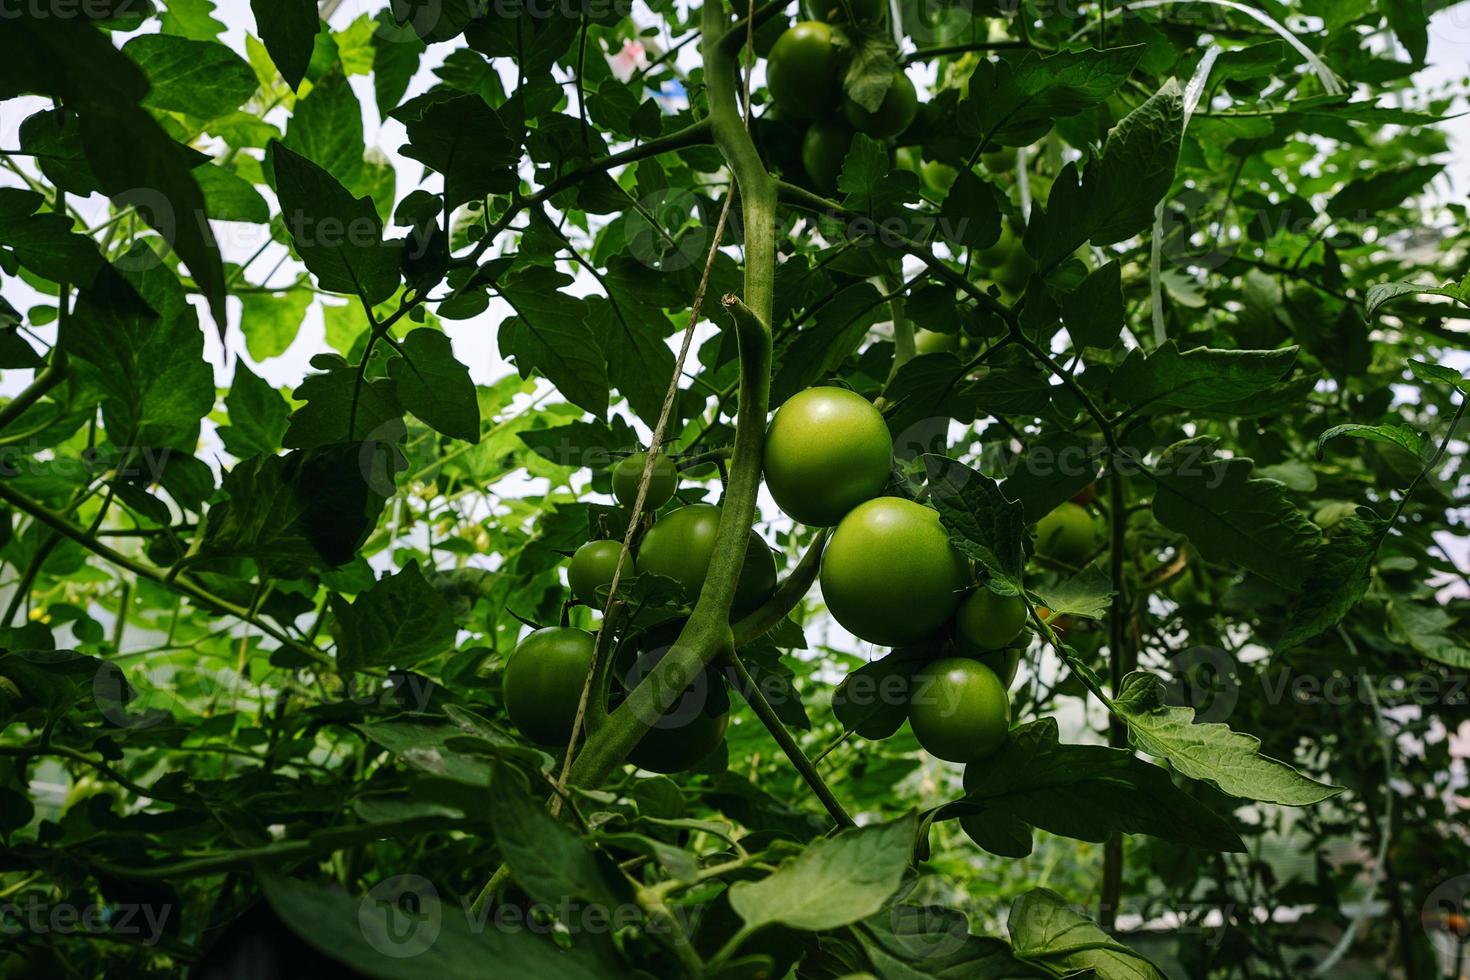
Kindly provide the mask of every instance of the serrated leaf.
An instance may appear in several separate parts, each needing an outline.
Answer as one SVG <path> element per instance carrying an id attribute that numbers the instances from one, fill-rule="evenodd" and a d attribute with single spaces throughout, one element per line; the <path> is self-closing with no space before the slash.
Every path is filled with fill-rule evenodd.
<path id="1" fill-rule="evenodd" d="M 152 108 L 183 113 L 207 120 L 224 115 L 240 107 L 257 89 L 257 80 L 249 64 L 227 46 L 214 41 L 193 40 L 168 34 L 144 34 L 130 40 L 123 47 L 123 52 L 137 62 L 149 78 L 150 88 L 144 104 Z"/>
<path id="2" fill-rule="evenodd" d="M 474 443 L 480 440 L 480 416 L 475 387 L 467 368 L 454 357 L 449 338 L 439 331 L 429 328 L 419 328 L 408 333 L 396 348 L 401 356 L 391 359 L 388 365 L 389 376 L 395 381 L 398 398 L 403 407 L 444 435 Z"/>
<path id="3" fill-rule="evenodd" d="M 1383 520 L 1364 508 L 1358 517 L 1344 518 L 1335 535 L 1327 539 L 1318 553 L 1298 599 L 1287 619 L 1287 629 L 1274 646 L 1275 650 L 1283 652 L 1293 649 L 1339 623 L 1364 595 L 1371 578 L 1384 528 Z"/>
<path id="4" fill-rule="evenodd" d="M 1169 706 L 1164 703 L 1164 687 L 1158 676 L 1139 671 L 1127 675 L 1112 707 L 1127 723 L 1134 744 L 1145 753 L 1167 759 L 1181 773 L 1193 779 L 1209 780 L 1230 796 L 1293 806 L 1309 806 L 1342 793 L 1344 788 L 1317 782 L 1285 763 L 1260 754 L 1260 739 L 1230 730 L 1224 723 L 1194 723 L 1194 708 Z"/>
<path id="5" fill-rule="evenodd" d="M 369 441 L 379 443 L 396 443 L 403 435 L 402 408 L 398 400 L 394 383 L 388 379 L 366 379 L 355 367 L 337 355 L 319 354 L 310 363 L 320 373 L 308 374 L 293 393 L 294 399 L 304 403 L 293 412 L 282 444 L 289 448 L 307 448 L 335 443 Z"/>
<path id="6" fill-rule="evenodd" d="M 1182 135 L 1182 95 L 1176 80 L 1170 79 L 1157 93 L 1123 119 L 1108 136 L 1100 158 L 1093 161 L 1079 181 L 1075 162 L 1065 166 L 1055 181 L 1045 208 L 1035 207 L 1023 238 L 1026 250 L 1035 259 L 1043 276 L 1083 244 L 1107 245 L 1123 241 L 1151 225 L 1155 206 L 1164 196 L 1173 181 Z"/>
<path id="7" fill-rule="evenodd" d="M 1061 896 L 1046 889 L 1039 888 L 1022 895 L 1012 906 L 1007 924 L 1014 955 L 1024 961 L 1042 965 L 1054 976 L 1070 976 L 1081 973 L 1103 980 L 1165 980 L 1165 975 L 1142 955 L 1114 939 L 1090 920 L 1078 912 Z"/>
<path id="8" fill-rule="evenodd" d="M 481 199 L 492 192 L 505 193 L 517 187 L 513 167 L 519 156 L 519 147 L 494 109 L 478 95 L 461 95 L 425 106 L 421 112 L 401 114 L 410 142 L 402 148 L 403 154 L 428 166 L 444 176 L 444 206 L 450 211 L 464 202 Z"/>
<path id="9" fill-rule="evenodd" d="M 964 553 L 979 563 L 990 573 L 992 590 L 1012 596 L 1020 591 L 1025 558 L 1023 542 L 1025 526 L 1021 503 L 1006 498 L 995 481 L 955 460 L 936 455 L 925 455 L 924 460 L 932 505 L 936 507 L 953 543 Z"/>
<path id="10" fill-rule="evenodd" d="M 1376 221 L 1384 211 L 1397 207 L 1407 198 L 1418 193 L 1445 169 L 1443 164 L 1420 164 L 1394 168 L 1377 167 L 1350 182 L 1337 193 L 1328 204 L 1327 212 L 1332 218 L 1361 221 Z"/>
<path id="11" fill-rule="evenodd" d="M 1094 271 L 1074 290 L 1065 296 L 1061 303 L 1063 320 L 1076 348 L 1094 347 L 1104 349 L 1112 348 L 1118 341 L 1126 322 L 1121 283 L 1121 265 L 1114 259 Z"/>
<path id="12" fill-rule="evenodd" d="M 69 282 L 79 286 L 89 286 L 104 263 L 95 243 L 90 239 L 73 231 L 71 218 L 52 212 L 37 212 L 46 201 L 40 193 L 8 187 L 0 189 L 0 247 L 11 250 L 22 265 L 41 276 L 56 282 Z"/>
<path id="13" fill-rule="evenodd" d="M 1320 529 L 1296 508 L 1278 481 L 1252 478 L 1253 461 L 1245 457 L 1226 458 L 1216 455 L 1211 440 L 1194 439 L 1171 446 L 1148 475 L 1154 483 L 1153 513 L 1162 525 L 1187 536 L 1204 557 L 1212 561 L 1232 561 L 1283 587 L 1296 589 L 1307 576 L 1321 538 Z"/>
<path id="14" fill-rule="evenodd" d="M 383 664 L 406 668 L 440 655 L 452 648 L 456 635 L 456 626 L 444 598 L 423 578 L 417 560 L 411 560 L 400 571 L 385 576 L 350 603 L 334 593 L 330 598 L 338 642 L 336 658 L 340 668 L 349 671 Z"/>
<path id="15" fill-rule="evenodd" d="M 1463 640 L 1463 628 L 1443 607 L 1423 605 L 1403 598 L 1395 598 L 1388 605 L 1389 637 L 1397 642 L 1406 643 L 1423 656 L 1436 662 L 1461 670 L 1470 669 L 1470 649 Z"/>
<path id="16" fill-rule="evenodd" d="M 1094 564 L 1088 566 L 1065 580 L 1049 586 L 1039 586 L 1032 589 L 1044 605 L 1055 614 L 1065 614 L 1100 620 L 1106 614 L 1115 590 L 1108 574 Z"/>
<path id="17" fill-rule="evenodd" d="M 823 931 L 849 925 L 877 913 L 898 888 L 908 867 L 918 823 L 912 813 L 891 822 L 844 830 L 831 837 L 815 840 L 801 854 L 758 882 L 737 882 L 729 888 L 730 905 L 743 918 L 747 931 L 775 923 L 807 931 Z"/>
<path id="18" fill-rule="evenodd" d="M 600 418 L 606 415 L 609 394 L 606 361 L 594 335 L 586 322 L 587 303 L 562 291 L 574 281 L 563 273 L 543 267 L 528 267 L 507 278 L 498 288 L 516 314 L 501 323 L 499 333 L 501 354 L 514 360 L 523 379 L 536 370 L 549 381 L 570 401 Z"/>
<path id="19" fill-rule="evenodd" d="M 289 406 L 278 391 L 256 375 L 241 361 L 236 363 L 231 389 L 224 400 L 231 423 L 217 430 L 226 450 L 239 460 L 260 454 L 274 454 L 279 450 L 288 424 Z"/>
<path id="20" fill-rule="evenodd" d="M 1348 423 L 1335 426 L 1323 433 L 1318 440 L 1318 459 L 1323 458 L 1326 445 L 1329 441 L 1341 437 L 1350 437 L 1395 446 L 1407 452 L 1416 459 L 1422 459 L 1425 448 L 1423 437 L 1417 432 L 1406 426 L 1388 424 L 1376 426 L 1356 423 Z"/>
<path id="21" fill-rule="evenodd" d="M 993 756 L 965 767 L 965 798 L 957 808 L 981 809 L 975 820 L 999 814 L 1058 835 L 1094 842 L 1104 841 L 1115 832 L 1147 834 L 1207 850 L 1240 851 L 1245 849 L 1229 822 L 1174 785 L 1166 770 L 1134 756 L 1131 752 L 1099 745 L 1060 743 L 1055 719 L 1048 717 L 1014 729 L 1005 745 Z"/>
<path id="22" fill-rule="evenodd" d="M 1134 349 L 1112 375 L 1111 387 L 1115 397 L 1137 410 L 1168 409 L 1204 409 L 1218 404 L 1244 400 L 1279 383 L 1294 365 L 1299 350 L 1295 347 L 1260 351 L 1201 348 L 1181 352 L 1171 339 L 1147 356 L 1142 350 Z"/>
<path id="23" fill-rule="evenodd" d="M 1031 51 L 1012 61 L 979 60 L 969 80 L 969 97 L 960 103 L 958 123 L 971 149 L 979 139 L 1014 146 L 1032 142 L 1045 133 L 1057 117 L 1072 116 L 1107 99 L 1129 77 L 1145 50 L 1143 44 L 1105 49 L 1065 52 L 1045 58 Z"/>

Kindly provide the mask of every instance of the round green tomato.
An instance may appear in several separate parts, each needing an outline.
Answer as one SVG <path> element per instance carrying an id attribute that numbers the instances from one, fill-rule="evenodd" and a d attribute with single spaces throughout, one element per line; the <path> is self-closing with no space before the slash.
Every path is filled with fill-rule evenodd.
<path id="1" fill-rule="evenodd" d="M 892 81 L 876 111 L 869 111 L 845 95 L 843 102 L 843 113 L 853 128 L 876 139 L 886 139 L 896 137 L 907 129 L 916 116 L 918 104 L 915 88 L 912 83 L 902 71 L 896 69 Z"/>
<path id="2" fill-rule="evenodd" d="M 839 624 L 859 638 L 880 645 L 895 646 L 923 639 L 944 627 L 956 609 L 968 580 L 967 561 L 953 548 L 936 512 L 910 500 L 894 497 L 880 497 L 858 505 L 840 521 L 828 544 L 820 573 L 821 589 L 829 611 Z"/>
<path id="3" fill-rule="evenodd" d="M 1017 158 L 1017 151 L 1015 147 L 1002 147 L 985 152 L 981 156 L 981 160 L 988 172 L 995 173 L 1007 173 L 1015 170 Z"/>
<path id="4" fill-rule="evenodd" d="M 1015 678 L 1017 673 L 1020 657 L 1023 651 L 1023 645 L 1012 645 L 1000 650 L 993 651 L 976 657 L 977 661 L 994 671 L 1008 691 Z"/>
<path id="5" fill-rule="evenodd" d="M 804 169 L 813 186 L 822 193 L 830 193 L 836 189 L 838 179 L 853 138 L 853 131 L 840 120 L 824 119 L 811 123 L 803 137 L 801 154 Z"/>
<path id="6" fill-rule="evenodd" d="M 894 165 L 901 169 L 911 172 L 921 176 L 923 163 L 921 152 L 919 148 L 911 146 L 903 146 L 894 150 Z"/>
<path id="7" fill-rule="evenodd" d="M 953 351 L 959 347 L 959 338 L 957 334 L 947 334 L 920 328 L 915 333 L 915 340 L 916 354 L 924 354 Z"/>
<path id="8" fill-rule="evenodd" d="M 956 168 L 942 162 L 933 160 L 924 162 L 922 170 L 923 183 L 933 196 L 937 198 L 946 195 L 956 180 L 959 172 Z"/>
<path id="9" fill-rule="evenodd" d="M 809 20 L 820 21 L 831 24 L 846 23 L 871 24 L 878 22 L 887 11 L 888 6 L 885 0 L 802 0 L 801 7 L 802 15 Z"/>
<path id="10" fill-rule="evenodd" d="M 889 479 L 893 446 L 891 436 L 881 413 L 861 395 L 838 387 L 813 387 L 797 393 L 780 406 L 770 424 L 764 451 L 764 477 L 773 498 L 781 510 L 798 522 L 813 526 L 835 526 L 853 507 L 878 495 Z"/>
<path id="11" fill-rule="evenodd" d="M 512 723 L 523 733 L 537 743 L 548 745 L 565 744 L 570 736 L 582 690 L 593 655 L 594 641 L 592 634 L 580 629 L 554 627 L 535 630 L 516 646 L 504 671 L 503 692 L 506 709 Z"/>
<path id="12" fill-rule="evenodd" d="M 641 573 L 661 575 L 678 581 L 691 601 L 697 598 L 703 586 L 713 552 L 721 508 L 707 504 L 694 504 L 677 509 L 664 516 L 645 535 L 639 550 L 638 562 Z M 776 568 L 774 555 L 758 534 L 751 532 L 731 614 L 737 617 L 761 604 L 776 588 Z"/>
<path id="13" fill-rule="evenodd" d="M 1010 221 L 1003 221 L 1000 234 L 996 242 L 991 246 L 975 250 L 976 259 L 982 268 L 992 269 L 1008 261 L 1016 250 L 1024 250 L 1017 229 L 1013 227 Z"/>
<path id="14" fill-rule="evenodd" d="M 590 605 L 600 606 L 602 601 L 597 593 L 600 587 L 610 586 L 621 553 L 621 542 L 612 540 L 599 540 L 586 543 L 577 549 L 572 558 L 568 570 L 568 582 L 572 592 L 577 598 Z M 637 574 L 636 564 L 631 553 L 623 564 L 622 578 L 625 580 Z"/>
<path id="15" fill-rule="evenodd" d="M 993 279 L 1005 291 L 1013 295 L 1018 295 L 1024 291 L 1031 275 L 1036 268 L 1035 262 L 1018 242 L 1002 262 L 992 270 Z"/>
<path id="16" fill-rule="evenodd" d="M 1021 634 L 1026 622 L 1026 606 L 1019 596 L 999 596 L 988 588 L 982 587 L 974 592 L 961 603 L 956 615 L 956 637 L 967 647 L 977 652 L 997 651 L 1007 646 Z"/>
<path id="17" fill-rule="evenodd" d="M 1091 556 L 1098 544 L 1098 531 L 1091 515 L 1080 505 L 1068 501 L 1061 504 L 1041 519 L 1036 526 L 1036 551 L 1043 556 L 1073 566 L 1079 566 Z"/>
<path id="18" fill-rule="evenodd" d="M 962 763 L 974 762 L 993 754 L 1006 740 L 1010 724 L 1010 711 L 1005 685 L 991 668 L 975 660 L 966 658 L 944 658 L 931 663 L 914 675 L 909 710 L 910 725 L 921 746 L 932 755 L 947 761 Z"/>
<path id="19" fill-rule="evenodd" d="M 635 505 L 638 488 L 648 453 L 636 453 L 626 457 L 615 465 L 612 472 L 612 482 L 614 495 L 621 504 L 630 508 Z M 655 459 L 645 500 L 645 510 L 656 510 L 671 499 L 678 486 L 678 473 L 674 461 L 661 453 Z"/>
<path id="20" fill-rule="evenodd" d="M 640 768 L 654 773 L 669 774 L 690 770 L 718 747 L 726 732 L 729 720 L 728 712 L 712 715 L 701 711 L 686 720 L 662 720 L 649 730 L 629 754 L 628 760 Z"/>
<path id="21" fill-rule="evenodd" d="M 773 47 L 768 58 L 767 87 L 777 107 L 793 116 L 804 118 L 816 118 L 834 105 L 840 92 L 839 76 L 840 58 L 831 26 L 820 21 L 804 21 L 796 24 L 783 33 Z"/>

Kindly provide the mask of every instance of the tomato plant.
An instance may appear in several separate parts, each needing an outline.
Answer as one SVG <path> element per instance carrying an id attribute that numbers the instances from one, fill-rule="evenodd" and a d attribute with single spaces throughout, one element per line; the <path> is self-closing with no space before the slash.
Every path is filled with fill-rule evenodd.
<path id="1" fill-rule="evenodd" d="M 1470 658 L 1466 438 L 1467 235 L 1462 4 L 1433 2 L 1075 4 L 845 0 L 558 5 L 336 0 L 25 0 L 0 10 L 0 926 L 5 977 L 327 976 L 734 977 L 1446 978 L 1464 972 L 1470 844 L 1464 833 Z"/>

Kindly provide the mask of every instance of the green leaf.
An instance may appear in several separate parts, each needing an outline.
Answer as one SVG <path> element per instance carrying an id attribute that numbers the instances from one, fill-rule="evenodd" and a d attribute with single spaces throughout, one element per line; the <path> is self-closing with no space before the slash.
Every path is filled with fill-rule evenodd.
<path id="1" fill-rule="evenodd" d="M 1318 460 L 1323 458 L 1326 444 L 1333 439 L 1345 436 L 1395 446 L 1407 452 L 1416 459 L 1422 459 L 1425 451 L 1425 444 L 1422 436 L 1410 427 L 1390 424 L 1375 426 L 1356 423 L 1348 423 L 1335 426 L 1323 433 L 1318 440 Z"/>
<path id="2" fill-rule="evenodd" d="M 31 114 L 21 124 L 19 130 L 19 143 L 24 151 L 35 155 L 36 162 L 42 172 L 58 189 L 85 196 L 99 190 L 100 184 L 87 161 L 81 139 L 80 124 L 75 114 L 61 109 L 48 109 Z"/>
<path id="3" fill-rule="evenodd" d="M 924 460 L 931 500 L 956 547 L 991 573 L 991 588 L 1000 594 L 1013 595 L 1020 591 L 1025 560 L 1024 539 L 1025 524 L 1020 503 L 1006 498 L 995 481 L 955 460 L 936 455 L 925 455 Z"/>
<path id="4" fill-rule="evenodd" d="M 606 415 L 609 395 L 606 360 L 587 321 L 587 302 L 562 291 L 573 282 L 571 277 L 546 267 L 531 267 L 516 271 L 502 283 L 499 290 L 516 314 L 500 323 L 499 343 L 502 354 L 513 359 L 523 379 L 536 371 L 557 387 L 564 397 L 598 417 Z"/>
<path id="5" fill-rule="evenodd" d="M 418 69 L 425 46 L 413 30 L 396 23 L 390 10 L 379 11 L 376 20 L 377 26 L 373 36 L 373 61 L 372 70 L 375 98 L 380 117 L 387 117 L 402 99 L 412 78 Z"/>
<path id="6" fill-rule="evenodd" d="M 1093 347 L 1103 349 L 1112 348 L 1118 341 L 1126 322 L 1126 315 L 1121 288 L 1121 265 L 1115 259 L 1092 272 L 1078 287 L 1063 298 L 1061 303 L 1063 320 L 1076 348 Z"/>
<path id="7" fill-rule="evenodd" d="M 669 320 L 660 309 L 640 311 L 639 305 L 626 301 L 622 291 L 612 286 L 616 304 L 592 297 L 587 300 L 587 326 L 598 339 L 606 357 L 609 381 L 616 386 L 640 418 L 657 420 L 675 365 L 675 359 L 659 329 L 667 329 Z"/>
<path id="8" fill-rule="evenodd" d="M 351 896 L 293 879 L 265 873 L 261 879 L 266 897 L 280 921 L 318 951 L 366 976 L 387 980 L 443 980 L 448 977 L 477 975 L 491 962 L 508 976 L 555 977 L 559 980 L 605 980 L 625 973 L 600 944 L 583 935 L 566 950 L 533 928 L 485 928 L 477 925 L 457 901 L 442 902 L 437 890 L 427 879 L 410 876 L 387 879 L 366 896 Z"/>
<path id="9" fill-rule="evenodd" d="M 1415 378 L 1423 383 L 1437 383 L 1453 385 L 1463 391 L 1467 391 L 1467 383 L 1463 374 L 1457 369 L 1443 365 L 1430 363 L 1410 357 L 1408 365 Z"/>
<path id="10" fill-rule="evenodd" d="M 1106 614 L 1115 591 L 1109 575 L 1095 565 L 1090 565 L 1065 580 L 1052 585 L 1036 586 L 1032 589 L 1046 607 L 1054 613 L 1071 615 L 1100 620 Z"/>
<path id="11" fill-rule="evenodd" d="M 480 434 L 480 416 L 475 387 L 467 368 L 454 357 L 449 339 L 439 330 L 421 328 L 409 332 L 396 348 L 400 356 L 388 361 L 389 374 L 396 384 L 398 398 L 403 407 L 440 432 L 450 437 L 477 444 Z"/>
<path id="12" fill-rule="evenodd" d="M 1165 769 L 1135 757 L 1131 752 L 1099 745 L 1060 743 L 1055 719 L 1047 717 L 1012 730 L 1009 740 L 994 756 L 965 767 L 965 798 L 956 808 L 981 808 L 974 820 L 1013 819 L 1060 836 L 1101 843 L 1116 832 L 1149 835 L 1212 851 L 1244 851 L 1244 846 L 1228 821 L 1176 786 Z"/>
<path id="13" fill-rule="evenodd" d="M 445 653 L 454 646 L 457 629 L 445 600 L 423 577 L 416 560 L 410 560 L 400 571 L 385 576 L 350 603 L 334 593 L 330 598 L 331 611 L 336 621 L 337 650 L 336 659 L 341 669 L 350 671 L 376 666 L 408 668 Z"/>
<path id="14" fill-rule="evenodd" d="M 1424 65 L 1426 56 L 1428 41 L 1429 10 L 1424 0 L 1377 0 L 1376 7 L 1382 12 L 1398 39 L 1403 45 L 1416 65 Z"/>
<path id="15" fill-rule="evenodd" d="M 1181 353 L 1174 341 L 1170 340 L 1149 355 L 1138 349 L 1133 350 L 1113 374 L 1111 388 L 1115 397 L 1136 409 L 1151 410 L 1182 409 L 1204 409 L 1218 404 L 1244 400 L 1279 383 L 1294 365 L 1299 350 L 1295 347 L 1263 351 L 1199 348 Z"/>
<path id="16" fill-rule="evenodd" d="M 1458 670 L 1470 669 L 1470 648 L 1463 638 L 1463 626 L 1442 607 L 1425 605 L 1402 598 L 1395 598 L 1388 605 L 1388 636 L 1394 642 L 1407 644 L 1424 657 Z"/>
<path id="17" fill-rule="evenodd" d="M 221 489 L 229 499 L 209 509 L 205 538 L 199 554 L 206 558 L 250 558 L 268 565 L 277 561 L 335 568 L 351 561 L 376 524 L 387 495 L 393 492 L 391 477 L 384 477 L 381 447 L 362 443 L 342 443 L 275 456 L 257 456 L 239 463 L 224 478 Z"/>
<path id="18" fill-rule="evenodd" d="M 270 455 L 280 450 L 287 425 L 289 406 L 277 390 L 252 372 L 242 361 L 237 361 L 231 388 L 224 400 L 231 424 L 219 428 L 218 432 L 227 452 L 242 460 L 259 454 Z"/>
<path id="19" fill-rule="evenodd" d="M 354 196 L 366 194 L 364 167 L 364 133 L 361 108 L 348 80 L 340 69 L 335 69 L 315 83 L 305 98 L 301 99 L 291 117 L 283 143 L 285 147 L 315 164 L 334 178 Z M 273 161 L 267 157 L 267 174 L 272 173 Z M 289 225 L 290 212 L 283 206 Z"/>
<path id="20" fill-rule="evenodd" d="M 961 169 L 943 201 L 940 231 L 951 244 L 965 248 L 986 249 L 995 245 L 1001 236 L 1001 207 L 995 185 L 983 180 L 970 170 Z"/>
<path id="21" fill-rule="evenodd" d="M 1101 246 L 1124 241 L 1152 224 L 1155 205 L 1165 196 L 1173 180 L 1182 136 L 1182 96 L 1177 82 L 1171 79 L 1153 96 L 1123 119 L 1109 135 L 1100 158 L 1093 161 L 1079 181 L 1075 163 L 1065 166 L 1054 183 L 1045 209 L 1034 206 L 1024 237 L 1025 249 L 1035 258 L 1043 275 L 1087 242 Z"/>
<path id="22" fill-rule="evenodd" d="M 251 0 L 251 9 L 256 21 L 257 32 L 285 81 L 292 90 L 297 90 L 307 71 L 320 23 L 315 0 Z"/>
<path id="23" fill-rule="evenodd" d="M 848 61 L 842 85 L 844 94 L 856 103 L 871 112 L 877 111 L 891 86 L 895 70 L 899 68 L 892 46 L 886 38 L 869 37 L 862 39 L 853 51 Z"/>
<path id="24" fill-rule="evenodd" d="M 182 113 L 206 120 L 222 116 L 238 108 L 252 96 L 257 88 L 257 80 L 248 63 L 224 44 L 208 40 L 193 40 L 169 34 L 146 34 L 135 37 L 124 45 L 123 51 L 143 68 L 150 82 L 150 90 L 143 104 L 151 108 Z"/>
<path id="25" fill-rule="evenodd" d="M 382 240 L 382 223 L 370 198 L 355 198 L 325 170 L 274 140 L 267 151 L 285 224 L 300 257 L 325 290 L 358 296 L 371 307 L 391 297 L 399 285 L 399 248 Z"/>
<path id="26" fill-rule="evenodd" d="M 514 773 L 501 768 L 496 773 L 489 807 L 500 855 L 510 867 L 512 878 L 533 900 L 555 908 L 571 900 L 586 900 L 608 909 L 620 906 L 625 889 L 618 886 L 616 873 L 563 822 L 551 816 L 543 801 L 532 798 Z"/>
<path id="27" fill-rule="evenodd" d="M 777 406 L 798 392 L 828 378 L 858 348 L 881 311 L 881 294 L 870 283 L 856 283 L 841 290 L 820 308 L 809 324 L 794 332 L 775 355 L 776 365 L 772 384 L 771 403 Z"/>
<path id="28" fill-rule="evenodd" d="M 215 396 L 213 372 L 204 359 L 204 341 L 196 315 L 181 284 L 144 244 L 138 244 L 121 259 L 124 267 L 140 270 L 119 274 L 109 268 L 99 275 L 95 288 L 81 291 L 63 330 L 62 343 L 88 387 L 101 394 L 103 419 L 109 435 L 120 446 L 170 447 L 192 452 L 197 442 L 200 420 L 214 408 Z"/>
<path id="29" fill-rule="evenodd" d="M 305 288 L 280 293 L 264 292 L 244 292 L 239 297 L 242 307 L 240 326 L 245 338 L 247 351 L 253 360 L 260 362 L 283 354 L 295 341 L 313 295 Z"/>
<path id="30" fill-rule="evenodd" d="M 213 0 L 170 0 L 163 14 L 162 25 L 163 32 L 197 40 L 214 40 L 225 31 L 225 25 L 213 18 L 214 8 Z"/>
<path id="31" fill-rule="evenodd" d="M 1344 519 L 1334 535 L 1327 539 L 1315 558 L 1311 571 L 1303 585 L 1302 593 L 1288 617 L 1286 630 L 1273 647 L 1280 653 L 1297 647 L 1339 623 L 1362 598 L 1371 579 L 1385 525 L 1383 520 L 1364 508 L 1359 510 L 1359 516 Z"/>
<path id="32" fill-rule="evenodd" d="M 1079 913 L 1061 896 L 1047 889 L 1039 888 L 1023 894 L 1012 906 L 1007 924 L 1014 955 L 1021 960 L 1043 966 L 1054 976 L 1088 975 L 1103 980 L 1166 980 L 1165 975 L 1143 956 L 1114 939 L 1090 920 Z"/>
<path id="33" fill-rule="evenodd" d="M 1194 723 L 1194 708 L 1166 706 L 1162 680 L 1151 674 L 1137 670 L 1124 678 L 1122 689 L 1114 699 L 1113 710 L 1125 720 L 1136 748 L 1169 761 L 1182 775 L 1215 783 L 1224 793 L 1235 797 L 1292 806 L 1311 806 L 1342 793 L 1344 788 L 1315 781 L 1284 762 L 1260 755 L 1260 740 L 1251 735 L 1234 732 L 1224 723 Z"/>
<path id="34" fill-rule="evenodd" d="M 1028 970 L 1014 958 L 1008 945 L 1002 940 L 970 934 L 966 915 L 959 910 L 940 907 L 896 904 L 854 926 L 854 932 L 873 968 L 874 975 L 894 980 L 1014 980 L 1028 975 Z"/>
<path id="35" fill-rule="evenodd" d="M 410 142 L 402 149 L 404 155 L 421 162 L 444 176 L 444 206 L 448 211 L 468 201 L 479 200 L 492 193 L 506 193 L 518 186 L 513 168 L 519 157 L 520 149 L 495 110 L 476 94 L 455 96 L 409 112 L 407 106 L 396 115 L 405 125 Z"/>
<path id="36" fill-rule="evenodd" d="M 215 220 L 238 221 L 264 224 L 270 221 L 270 209 L 263 197 L 250 182 L 221 166 L 207 165 L 195 169 L 194 175 L 205 198 L 208 216 Z"/>
<path id="37" fill-rule="evenodd" d="M 1320 530 L 1294 506 L 1280 482 L 1251 477 L 1253 461 L 1245 457 L 1227 458 L 1216 455 L 1210 439 L 1193 439 L 1172 446 L 1148 474 L 1155 486 L 1153 513 L 1162 525 L 1187 536 L 1207 560 L 1234 562 L 1283 587 L 1297 589 L 1310 571 L 1321 538 Z"/>
<path id="38" fill-rule="evenodd" d="M 744 921 L 747 932 L 773 923 L 808 931 L 836 929 L 876 914 L 897 890 L 907 870 L 917 828 L 916 818 L 912 813 L 891 822 L 843 830 L 833 836 L 813 841 L 801 854 L 758 882 L 737 882 L 729 888 L 730 904 Z"/>
<path id="39" fill-rule="evenodd" d="M 403 437 L 402 410 L 392 380 L 363 378 L 357 368 L 336 355 L 322 354 L 312 358 L 311 363 L 320 373 L 308 375 L 293 393 L 295 400 L 305 403 L 292 414 L 283 444 L 289 448 L 306 448 L 342 442 L 394 443 Z"/>
<path id="40" fill-rule="evenodd" d="M 0 189 L 0 247 L 8 248 L 22 265 L 41 276 L 56 282 L 67 282 L 79 286 L 89 286 L 104 263 L 95 243 L 90 239 L 74 232 L 72 219 L 53 212 L 37 212 L 45 200 L 39 193 L 8 187 Z"/>
<path id="41" fill-rule="evenodd" d="M 1129 77 L 1145 50 L 1143 44 L 1105 49 L 1065 52 L 1044 58 L 1031 51 L 1012 61 L 979 59 L 969 81 L 969 97 L 960 102 L 957 123 L 966 146 L 962 152 L 967 153 L 981 141 L 1017 146 L 1033 142 L 1049 130 L 1056 118 L 1075 115 L 1106 100 Z"/>
<path id="42" fill-rule="evenodd" d="M 1382 306 L 1396 299 L 1407 296 L 1423 294 L 1436 295 L 1452 295 L 1454 293 L 1442 287 L 1426 286 L 1407 281 L 1398 281 L 1376 284 L 1368 287 L 1366 295 L 1366 315 L 1371 318 Z"/>
<path id="43" fill-rule="evenodd" d="M 1444 170 L 1443 164 L 1420 164 L 1395 168 L 1377 168 L 1351 181 L 1336 194 L 1328 204 L 1327 213 L 1333 218 L 1363 222 L 1374 222 L 1380 218 L 1382 212 L 1396 207 L 1420 191 Z"/>

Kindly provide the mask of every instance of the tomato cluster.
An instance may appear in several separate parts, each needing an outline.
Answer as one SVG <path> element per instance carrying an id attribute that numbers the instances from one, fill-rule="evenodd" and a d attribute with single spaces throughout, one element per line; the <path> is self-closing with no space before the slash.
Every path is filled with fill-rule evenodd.
<path id="1" fill-rule="evenodd" d="M 808 123 L 801 142 L 801 164 L 812 185 L 824 194 L 833 192 L 856 132 L 882 141 L 899 137 L 913 122 L 919 109 L 916 88 L 900 67 L 894 67 L 880 103 L 872 110 L 852 98 L 843 87 L 855 41 L 880 26 L 887 6 L 877 0 L 811 0 L 803 5 L 805 19 L 786 30 L 777 40 L 768 55 L 767 86 L 777 111 L 785 117 Z"/>

